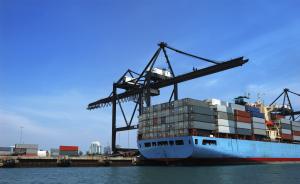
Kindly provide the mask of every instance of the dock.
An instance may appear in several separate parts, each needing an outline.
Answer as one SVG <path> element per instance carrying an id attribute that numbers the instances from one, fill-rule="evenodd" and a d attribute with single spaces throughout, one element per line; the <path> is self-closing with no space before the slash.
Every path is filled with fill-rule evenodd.
<path id="1" fill-rule="evenodd" d="M 0 168 L 14 168 L 37 167 L 94 167 L 117 166 L 134 166 L 138 164 L 137 161 L 138 160 L 136 156 L 132 157 L 127 157 L 119 156 L 115 157 L 111 156 L 93 156 L 71 157 L 59 157 L 55 158 L 49 157 L 34 157 L 14 156 L 0 156 Z"/>

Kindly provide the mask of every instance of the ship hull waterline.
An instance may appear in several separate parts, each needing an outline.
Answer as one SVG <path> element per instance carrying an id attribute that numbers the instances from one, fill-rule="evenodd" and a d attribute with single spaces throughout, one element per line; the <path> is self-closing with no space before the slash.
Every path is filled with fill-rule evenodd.
<path id="1" fill-rule="evenodd" d="M 182 137 L 163 138 L 143 140 L 138 140 L 138 147 L 142 156 L 149 160 L 168 163 L 179 163 L 200 165 L 215 164 L 242 164 L 255 163 L 259 164 L 270 163 L 300 163 L 300 144 L 283 143 L 262 141 L 246 140 L 222 138 L 195 136 L 180 136 Z"/>

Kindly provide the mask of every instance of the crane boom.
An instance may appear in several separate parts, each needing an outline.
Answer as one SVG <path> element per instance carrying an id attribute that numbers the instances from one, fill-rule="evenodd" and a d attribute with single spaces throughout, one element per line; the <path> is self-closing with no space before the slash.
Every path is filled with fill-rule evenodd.
<path id="1" fill-rule="evenodd" d="M 216 73 L 236 67 L 241 66 L 249 61 L 247 60 L 249 59 L 243 59 L 243 57 L 240 57 L 221 63 L 208 67 L 191 72 L 176 76 L 176 77 L 157 82 L 149 84 L 148 86 L 144 86 L 140 88 L 124 92 L 117 95 L 116 96 L 117 99 L 121 99 L 128 98 L 143 92 L 145 89 L 150 88 L 158 89 L 186 81 Z M 113 101 L 113 97 L 109 95 L 109 97 L 98 100 L 89 104 L 87 108 L 89 110 L 101 107 L 100 104 L 104 105 L 109 104 Z"/>

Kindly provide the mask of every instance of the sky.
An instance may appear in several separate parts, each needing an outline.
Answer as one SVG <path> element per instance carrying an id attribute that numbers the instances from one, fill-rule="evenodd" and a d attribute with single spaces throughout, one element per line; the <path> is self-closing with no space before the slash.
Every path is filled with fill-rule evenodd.
<path id="1" fill-rule="evenodd" d="M 270 0 L 259 1 L 231 0 L 212 1 L 142 0 L 129 1 L 107 0 L 0 0 L 0 146 L 9 146 L 19 142 L 39 144 L 39 149 L 47 149 L 61 145 L 79 145 L 81 150 L 86 151 L 91 141 L 99 140 L 104 146 L 111 144 L 111 109 L 107 108 L 90 111 L 86 110 L 88 103 L 108 96 L 112 89 L 112 84 L 129 68 L 140 73 L 157 48 L 157 44 L 163 40 L 173 47 L 203 57 L 220 61 L 225 61 L 242 55 L 250 61 L 244 66 L 179 84 L 179 98 L 189 97 L 198 99 L 217 98 L 230 101 L 237 96 L 249 93 L 252 101 L 256 100 L 259 95 L 267 104 L 277 97 L 284 88 L 300 93 L 299 81 L 300 77 L 300 14 L 299 10 L 300 2 L 295 0 L 278 1 Z M 201 68 L 212 65 L 168 51 L 176 75 L 191 71 L 193 67 Z M 118 133 L 117 143 L 124 147 L 136 147 L 136 131 Z M 154 99 L 154 104 L 167 101 L 170 89 L 161 89 L 162 96 Z M 300 107 L 300 99 L 292 97 L 295 108 Z M 158 67 L 164 67 L 163 59 L 158 58 Z M 119 112 L 118 119 L 118 126 L 124 125 Z M 130 105 L 125 105 L 127 113 Z"/>

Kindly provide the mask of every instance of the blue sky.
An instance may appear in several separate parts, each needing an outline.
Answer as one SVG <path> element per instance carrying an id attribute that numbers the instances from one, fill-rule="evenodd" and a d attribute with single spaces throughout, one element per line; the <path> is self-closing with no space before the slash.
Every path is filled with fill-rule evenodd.
<path id="1" fill-rule="evenodd" d="M 110 143 L 111 120 L 110 109 L 101 109 L 89 112 L 85 108 L 88 103 L 108 95 L 112 88 L 112 82 L 117 80 L 128 67 L 139 73 L 157 48 L 157 42 L 164 41 L 176 48 L 201 56 L 221 61 L 240 56 L 249 57 L 249 63 L 245 66 L 180 84 L 179 98 L 190 97 L 202 99 L 211 98 L 218 98 L 230 101 L 236 96 L 250 93 L 254 101 L 260 92 L 267 104 L 286 87 L 299 93 L 300 65 L 300 17 L 298 1 L 235 1 L 231 0 L 217 1 L 126 1 L 90 0 L 86 1 L 70 0 L 55 1 L 25 0 L 0 0 L 0 146 L 8 146 L 20 141 L 20 126 L 23 126 L 23 143 L 38 143 L 43 150 L 65 144 L 78 145 L 85 151 L 91 141 L 99 140 L 105 145 Z M 192 67 L 202 67 L 210 65 L 170 52 L 170 58 L 177 74 L 191 71 Z M 122 146 L 127 146 L 129 137 L 129 146 L 135 146 L 135 131 L 128 133 L 122 133 L 117 140 Z M 154 100 L 158 103 L 165 100 L 164 96 Z M 299 108 L 299 98 L 296 103 Z M 168 92 L 169 88 L 162 91 Z"/>

